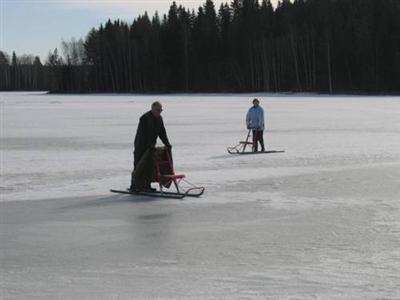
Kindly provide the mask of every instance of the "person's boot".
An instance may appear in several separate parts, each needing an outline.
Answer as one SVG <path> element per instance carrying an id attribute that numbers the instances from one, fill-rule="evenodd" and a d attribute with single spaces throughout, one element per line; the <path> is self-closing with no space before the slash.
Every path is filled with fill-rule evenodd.
<path id="1" fill-rule="evenodd" d="M 144 189 L 145 192 L 152 192 L 150 193 L 155 192 L 158 190 L 156 189 L 151 187 L 151 184 L 148 184 Z"/>
<path id="2" fill-rule="evenodd" d="M 130 186 L 129 191 L 136 191 L 136 189 L 134 183 L 133 172 L 131 178 L 131 182 Z"/>
<path id="3" fill-rule="evenodd" d="M 261 147 L 261 152 L 265 152 L 264 141 L 260 141 Z"/>

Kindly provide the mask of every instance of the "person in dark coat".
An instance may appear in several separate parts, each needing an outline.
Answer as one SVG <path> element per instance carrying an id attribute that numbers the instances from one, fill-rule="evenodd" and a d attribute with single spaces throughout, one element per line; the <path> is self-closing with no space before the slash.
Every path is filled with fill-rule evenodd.
<path id="1" fill-rule="evenodd" d="M 138 125 L 134 143 L 134 169 L 132 173 L 131 186 L 131 190 L 135 190 L 133 175 L 135 170 L 146 151 L 150 149 L 154 149 L 158 138 L 161 140 L 166 147 L 171 148 L 161 114 L 163 110 L 160 102 L 154 102 L 151 107 L 151 110 L 147 112 L 141 116 Z M 150 184 L 147 189 L 151 190 Z"/>

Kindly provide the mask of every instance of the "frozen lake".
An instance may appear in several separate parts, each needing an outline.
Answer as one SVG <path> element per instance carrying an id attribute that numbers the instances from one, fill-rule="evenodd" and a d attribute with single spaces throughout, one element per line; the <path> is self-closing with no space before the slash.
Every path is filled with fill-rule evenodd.
<path id="1" fill-rule="evenodd" d="M 1 166 L 0 255 L 1 263 L 0 294 L 6 299 L 308 299 L 400 299 L 400 97 L 335 97 L 267 95 L 166 95 L 156 96 L 114 95 L 49 95 L 38 93 L 0 93 L 1 109 Z M 206 193 L 201 199 L 173 200 L 150 200 L 108 194 L 108 188 L 127 188 L 130 179 L 133 139 L 138 119 L 156 99 L 164 104 L 164 120 L 173 149 L 176 170 L 186 174 L 189 180 L 206 187 Z M 287 150 L 281 154 L 234 157 L 227 154 L 226 147 L 234 145 L 246 135 L 244 117 L 253 96 L 259 96 L 266 113 L 267 131 L 264 136 L 268 150 Z"/>

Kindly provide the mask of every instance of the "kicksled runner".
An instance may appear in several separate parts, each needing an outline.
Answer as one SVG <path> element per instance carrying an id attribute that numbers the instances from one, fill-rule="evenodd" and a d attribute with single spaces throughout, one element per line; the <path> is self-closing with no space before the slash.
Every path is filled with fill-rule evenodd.
<path id="1" fill-rule="evenodd" d="M 110 191 L 114 193 L 126 194 L 144 196 L 175 199 L 182 199 L 186 197 L 199 197 L 204 194 L 205 188 L 196 186 L 188 181 L 186 180 L 186 176 L 182 174 L 175 174 L 172 157 L 170 149 L 161 146 L 153 151 L 148 150 L 141 160 L 135 172 L 139 173 L 141 170 L 145 173 L 149 166 L 152 171 L 148 174 L 139 174 L 143 177 L 150 176 L 151 178 L 150 182 L 157 182 L 159 186 L 159 190 L 132 190 L 128 189 L 124 190 L 119 190 L 111 189 Z M 140 181 L 136 181 L 140 184 Z"/>
<path id="2" fill-rule="evenodd" d="M 285 153 L 284 152 L 286 151 L 282 150 L 278 150 L 258 151 L 254 151 L 254 145 L 252 136 L 252 132 L 253 131 L 249 130 L 246 140 L 244 141 L 239 142 L 239 144 L 233 147 L 228 147 L 227 150 L 229 154 L 236 155 L 243 155 L 262 154 Z"/>

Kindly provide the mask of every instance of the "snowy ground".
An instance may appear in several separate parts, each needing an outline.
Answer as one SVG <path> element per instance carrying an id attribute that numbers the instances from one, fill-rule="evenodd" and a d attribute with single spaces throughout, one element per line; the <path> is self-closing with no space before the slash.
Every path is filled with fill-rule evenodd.
<path id="1" fill-rule="evenodd" d="M 243 118 L 253 95 L 181 95 L 161 96 L 103 95 L 47 95 L 35 93 L 1 93 L 1 122 L 0 299 L 305 299 L 400 299 L 400 97 L 300 97 L 260 95 L 267 115 L 268 131 L 265 136 L 268 149 L 287 150 L 284 154 L 237 157 L 227 155 L 225 147 L 234 144 L 246 134 Z M 164 102 L 164 118 L 173 148 L 177 172 L 186 173 L 191 181 L 206 186 L 206 193 L 201 199 L 173 200 L 151 200 L 107 193 L 110 187 L 119 188 L 128 186 L 132 160 L 132 142 L 138 119 L 154 99 Z"/>

